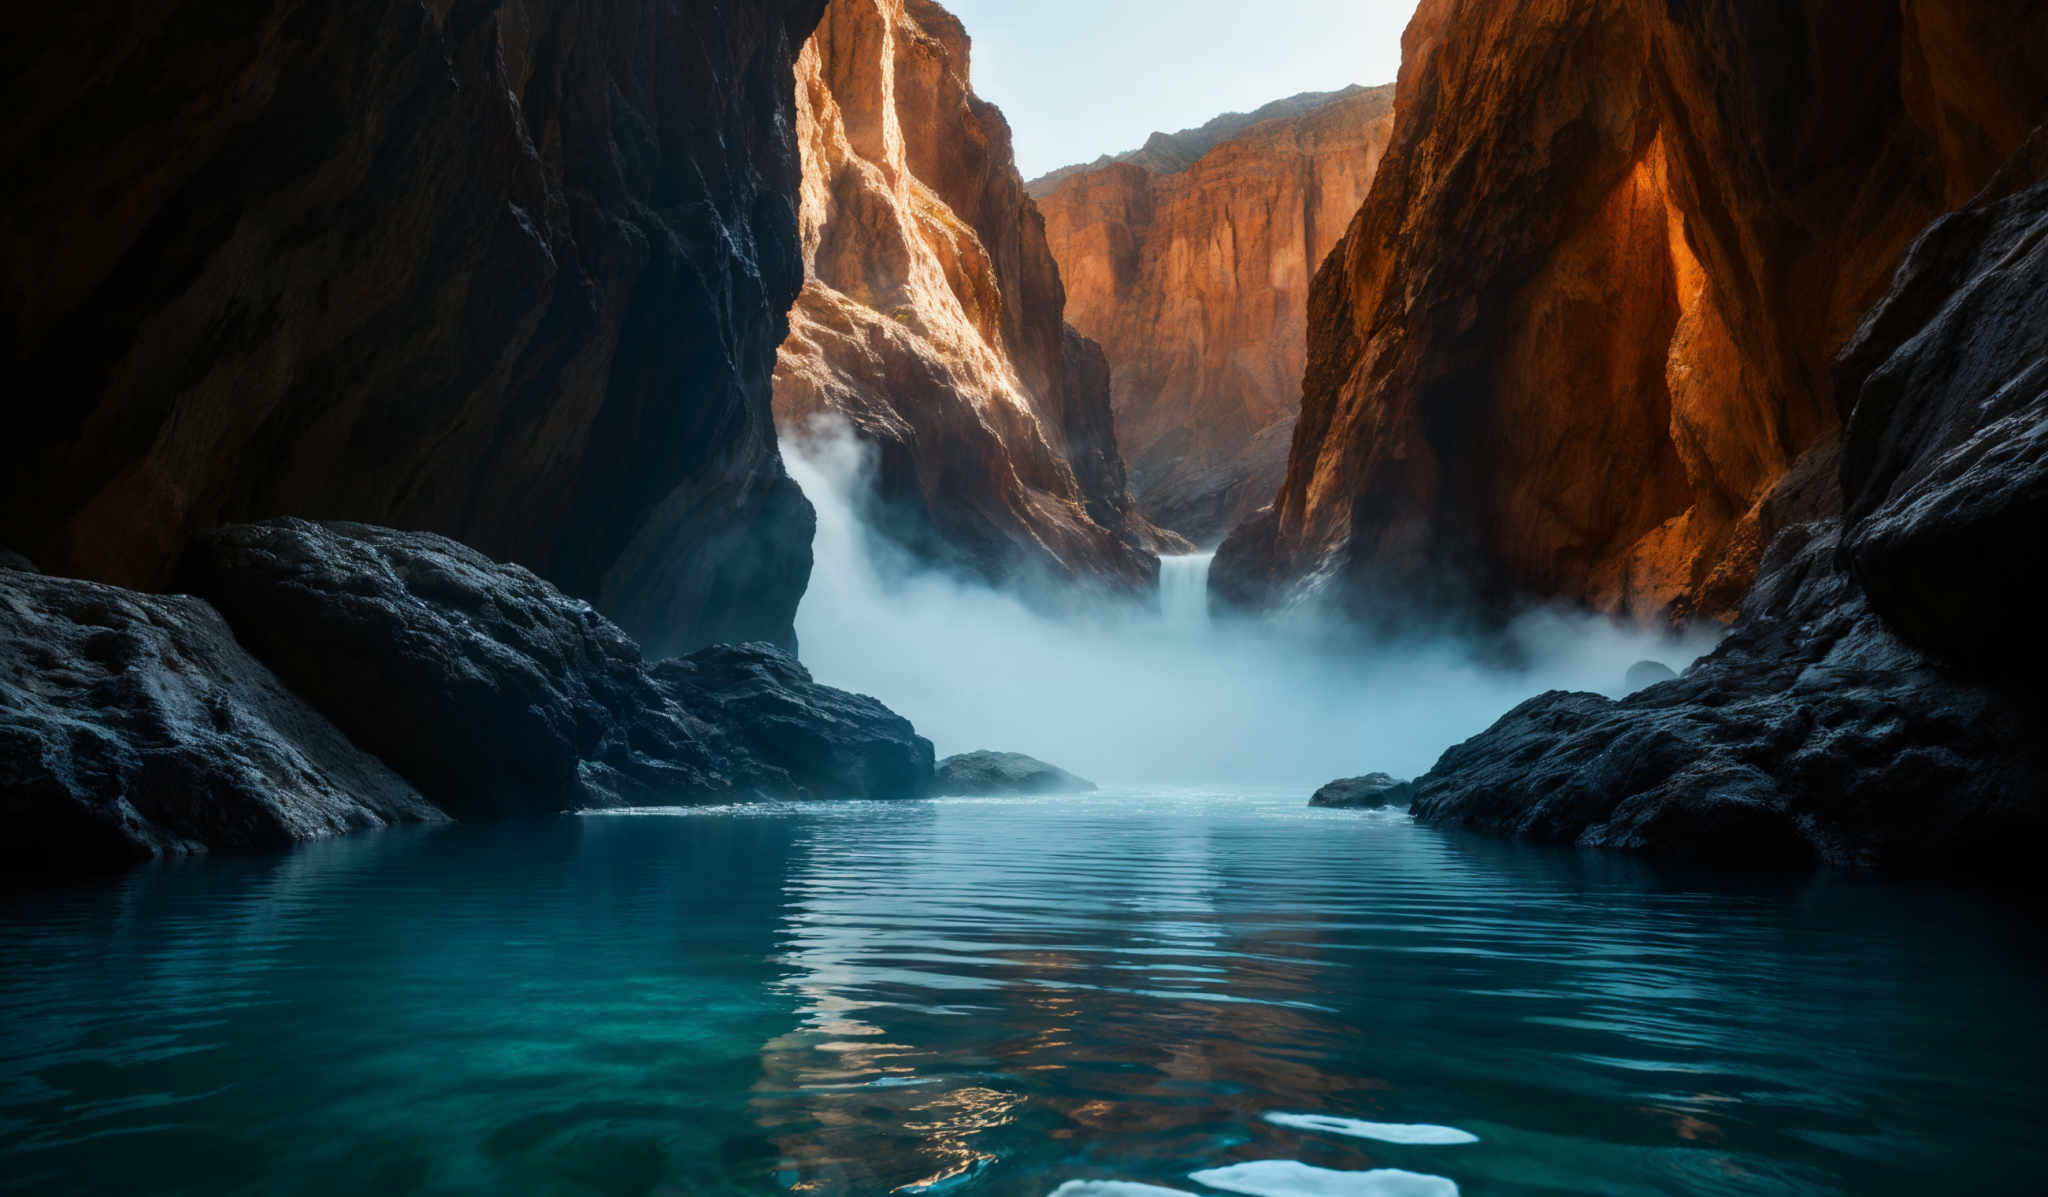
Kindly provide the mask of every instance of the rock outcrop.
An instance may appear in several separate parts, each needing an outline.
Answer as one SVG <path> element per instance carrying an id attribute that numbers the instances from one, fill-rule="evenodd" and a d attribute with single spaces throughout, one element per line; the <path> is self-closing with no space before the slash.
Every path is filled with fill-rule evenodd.
<path id="1" fill-rule="evenodd" d="M 1935 223 L 1916 243 L 1883 303 L 1869 314 L 1838 366 L 1842 395 L 1854 400 L 1842 449 L 1816 448 L 1765 500 L 1785 532 L 1772 545 L 1734 631 L 1719 649 L 1681 677 L 1615 703 L 1597 695 L 1554 693 L 1531 699 L 1480 736 L 1452 750 L 1415 786 L 1417 818 L 1533 839 L 1636 850 L 1717 865 L 1802 867 L 1818 862 L 2039 883 L 2037 848 L 2048 828 L 2048 710 L 2040 697 L 2038 596 L 2048 468 L 2048 133 L 2040 133 L 1976 203 Z"/>
<path id="2" fill-rule="evenodd" d="M 952 756 L 938 763 L 935 793 L 941 796 L 981 797 L 1092 792 L 1098 788 L 1094 783 L 1025 754 L 983 750 Z"/>
<path id="3" fill-rule="evenodd" d="M 0 879 L 21 884 L 112 871 L 148 858 L 214 848 L 251 851 L 282 848 L 297 840 L 444 816 L 391 769 L 360 749 L 242 648 L 218 613 L 195 598 L 147 596 L 113 587 L 0 568 L 0 827 Z"/>
<path id="4" fill-rule="evenodd" d="M 999 111 L 973 94 L 969 82 L 969 39 L 957 20 L 931 0 L 834 0 L 798 62 L 797 125 L 802 151 L 802 256 L 809 271 L 775 375 L 775 411 L 787 434 L 802 437 L 819 414 L 842 416 L 878 453 L 877 481 L 887 528 L 926 558 L 994 582 L 1032 576 L 1128 591 L 1147 591 L 1157 573 L 1150 532 L 1133 517 L 1109 408 L 1108 372 L 1097 349 L 1064 325 L 1065 293 L 1038 214 L 1013 163 L 1009 130 Z"/>
<path id="5" fill-rule="evenodd" d="M 1033 196 L 1041 199 L 1057 190 L 1066 179 L 1120 164 L 1131 164 L 1152 173 L 1171 174 L 1188 169 L 1219 144 L 1257 125 L 1290 119 L 1368 90 L 1355 85 L 1334 91 L 1302 93 L 1260 106 L 1251 112 L 1222 114 L 1200 126 L 1173 133 L 1155 131 L 1140 149 L 1101 156 L 1091 163 L 1077 164 L 1053 170 L 1029 182 L 1028 189 Z"/>
<path id="6" fill-rule="evenodd" d="M 1370 614 L 1472 605 L 1487 613 L 1526 596 L 1558 597 L 1641 619 L 1732 614 L 1775 532 L 1764 500 L 1797 457 L 1839 430 L 1832 359 L 1885 288 L 1906 245 L 1936 214 L 1967 199 L 2021 143 L 2048 103 L 2048 26 L 2031 0 L 1913 0 L 1848 8 L 1815 0 L 1769 5 L 1672 4 L 1649 0 L 1426 0 L 1406 33 L 1392 142 L 1369 197 L 1314 284 L 1300 425 L 1274 509 L 1244 523 L 1221 549 L 1213 581 L 1219 597 L 1241 606 L 1271 606 L 1318 593 Z"/>
<path id="7" fill-rule="evenodd" d="M 16 397 L 0 447 L 0 537 L 53 572 L 149 589 L 166 582 L 189 531 L 216 522 L 279 515 L 357 519 L 444 532 L 590 599 L 661 653 L 725 639 L 787 643 L 809 567 L 810 510 L 779 463 L 770 407 L 770 371 L 803 270 L 794 209 L 799 173 L 791 98 L 792 63 L 825 0 L 529 1 L 514 5 L 393 2 L 320 7 L 261 0 L 225 16 L 198 0 L 145 5 L 89 3 L 19 15 L 1 52 L 9 117 L 1 142 L 13 181 L 0 205 L 0 356 Z"/>
<path id="8" fill-rule="evenodd" d="M 1140 512 L 1153 522 L 1209 546 L 1271 499 L 1284 478 L 1306 360 L 1309 283 L 1363 203 L 1392 133 L 1393 86 L 1284 100 L 1253 115 L 1171 137 L 1157 134 L 1145 150 L 1091 167 L 1060 172 L 1032 184 L 1069 296 L 1068 319 L 1104 347 L 1110 360 L 1117 431 Z"/>
<path id="9" fill-rule="evenodd" d="M 932 786 L 933 750 L 906 722 L 872 699 L 818 686 L 794 659 L 768 645 L 720 646 L 650 666 L 636 643 L 582 600 L 570 598 L 522 567 L 502 564 L 442 537 L 353 524 L 282 520 L 217 529 L 196 540 L 184 579 L 220 609 L 243 642 L 347 732 L 451 814 L 466 819 L 633 805 L 760 797 L 920 798 Z"/>
<path id="10" fill-rule="evenodd" d="M 1406 808 L 1413 799 L 1413 784 L 1397 779 L 1386 773 L 1373 773 L 1358 777 L 1333 781 L 1320 788 L 1312 797 L 1309 805 L 1316 807 L 1351 809 L 1379 809 L 1391 806 Z"/>

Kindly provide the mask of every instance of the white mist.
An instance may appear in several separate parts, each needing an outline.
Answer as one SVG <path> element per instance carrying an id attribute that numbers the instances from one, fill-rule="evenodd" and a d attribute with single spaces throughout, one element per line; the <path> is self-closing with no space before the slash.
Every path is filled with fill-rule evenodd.
<path id="1" fill-rule="evenodd" d="M 869 451 L 839 425 L 815 424 L 798 443 L 787 437 L 782 447 L 790 471 L 819 511 L 813 578 L 796 620 L 803 658 L 819 681 L 881 698 L 934 741 L 941 756 L 981 748 L 1025 752 L 1107 784 L 1305 786 L 1376 770 L 1410 778 L 1428 770 L 1444 749 L 1482 730 L 1521 700 L 1548 689 L 1574 689 L 1619 695 L 1629 665 L 1651 658 L 1681 670 L 1713 643 L 1710 634 L 1681 639 L 1650 635 L 1587 616 L 1526 616 L 1513 630 L 1532 666 L 1514 673 L 1486 667 L 1456 642 L 1411 644 L 1363 655 L 1333 654 L 1326 641 L 1268 626 L 1207 618 L 1208 555 L 1164 562 L 1161 610 L 1042 611 L 1022 598 L 917 568 L 860 524 L 858 499 L 872 492 Z"/>

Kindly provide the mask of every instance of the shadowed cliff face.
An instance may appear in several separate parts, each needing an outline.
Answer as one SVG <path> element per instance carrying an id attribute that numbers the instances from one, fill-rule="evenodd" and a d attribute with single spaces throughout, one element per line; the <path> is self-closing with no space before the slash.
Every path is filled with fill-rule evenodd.
<path id="1" fill-rule="evenodd" d="M 217 521 L 281 514 L 355 519 L 442 532 L 593 599 L 660 654 L 723 639 L 786 642 L 809 567 L 810 512 L 775 451 L 769 372 L 802 271 L 793 209 L 799 173 L 790 120 L 791 63 L 824 1 L 588 0 L 311 6 L 276 1 L 242 5 L 96 3 L 20 14 L 5 50 L 8 163 L 0 349 L 20 400 L 0 449 L 0 536 L 51 569 L 144 588 L 164 583 L 190 531 Z"/>
<path id="2" fill-rule="evenodd" d="M 1025 574 L 1131 590 L 1149 587 L 1157 569 L 1145 527 L 1129 517 L 1127 487 L 1109 413 L 1108 372 L 1098 349 L 1063 324 L 1065 293 L 1038 214 L 1014 165 L 1008 128 L 1000 113 L 969 90 L 969 39 L 956 19 L 928 0 L 834 0 L 798 64 L 798 129 L 803 161 L 802 248 L 810 270 L 775 376 L 776 416 L 797 436 L 821 412 L 843 416 L 880 451 L 880 487 L 896 533 L 925 555 L 994 581 Z"/>
<path id="3" fill-rule="evenodd" d="M 2048 54 L 2048 28 L 2026 0 L 1760 5 L 1569 0 L 1426 0 L 1406 35 L 1392 146 L 1371 195 L 1314 284 L 1301 420 L 1276 505 L 1233 533 L 1217 561 L 1217 592 L 1242 605 L 1274 604 L 1320 590 L 1356 607 L 1557 595 L 1637 618 L 1732 615 L 1775 528 L 1763 499 L 1796 458 L 1839 426 L 1829 362 L 1883 290 L 1909 239 L 1935 215 L 1967 198 L 2022 141 L 2048 95 L 2035 64 Z"/>
<path id="4" fill-rule="evenodd" d="M 1102 344 L 1111 362 L 1117 427 L 1139 508 L 1150 520 L 1200 542 L 1213 543 L 1270 499 L 1283 479 L 1305 362 L 1308 284 L 1363 202 L 1391 134 L 1393 86 L 1341 93 L 1309 108 L 1239 130 L 1189 163 L 1167 153 L 1173 143 L 1161 137 L 1137 160 L 1060 173 L 1051 184 L 1039 184 L 1048 237 L 1068 288 L 1070 320 Z"/>

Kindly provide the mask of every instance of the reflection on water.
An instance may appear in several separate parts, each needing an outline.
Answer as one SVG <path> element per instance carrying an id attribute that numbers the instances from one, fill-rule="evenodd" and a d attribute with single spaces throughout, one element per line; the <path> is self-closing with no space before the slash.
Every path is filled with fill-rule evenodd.
<path id="1" fill-rule="evenodd" d="M 167 866 L 110 888 L 0 903 L 0 1188 L 18 1192 L 767 1194 L 1046 1193 L 1274 1192 L 1332 1183 L 1360 1193 L 1579 1194 L 2031 1192 L 2043 1166 L 2042 946 L 2026 915 L 1984 899 L 1845 881 L 1709 885 L 1616 859 L 1443 837 L 1390 815 L 1308 811 L 1301 797 L 1151 792 L 1063 799 L 741 809 L 676 816 L 600 817 L 361 836 L 272 859 Z"/>

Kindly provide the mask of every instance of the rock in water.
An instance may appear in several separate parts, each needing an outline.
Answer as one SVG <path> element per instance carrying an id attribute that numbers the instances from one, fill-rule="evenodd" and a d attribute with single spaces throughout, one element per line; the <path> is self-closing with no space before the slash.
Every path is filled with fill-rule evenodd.
<path id="1" fill-rule="evenodd" d="M 1273 497 L 1283 479 L 1305 364 L 1307 299 L 1311 280 L 1367 194 L 1391 134 L 1393 86 L 1298 97 L 1176 136 L 1156 135 L 1149 150 L 1062 172 L 1032 185 L 1066 289 L 1068 320 L 1102 344 L 1112 363 L 1116 431 L 1140 511 L 1151 521 L 1208 546 Z"/>
<path id="2" fill-rule="evenodd" d="M 1674 680 L 1679 676 L 1677 672 L 1660 662 L 1652 660 L 1642 660 L 1631 666 L 1626 673 L 1624 679 L 1624 687 L 1627 692 L 1632 693 L 1668 681 Z"/>
<path id="3" fill-rule="evenodd" d="M 524 568 L 498 563 L 442 537 L 355 524 L 284 520 L 219 529 L 196 538 L 186 570 L 193 588 L 216 601 L 243 641 L 364 746 L 377 753 L 449 812 L 463 818 L 740 797 L 918 797 L 931 786 L 932 748 L 908 724 L 875 701 L 816 685 L 798 663 L 770 646 L 718 647 L 649 668 L 637 644 L 585 602 L 568 597 Z"/>
<path id="4" fill-rule="evenodd" d="M 241 647 L 217 611 L 196 598 L 147 596 L 99 584 L 0 570 L 0 859 L 0 874 L 16 880 L 41 880 L 114 870 L 151 856 L 205 850 L 268 850 L 311 838 L 398 823 L 440 820 L 446 817 L 382 762 L 362 751 Z"/>
<path id="5" fill-rule="evenodd" d="M 1334 781 L 1320 788 L 1311 799 L 1310 806 L 1338 808 L 1375 809 L 1391 806 L 1405 807 L 1413 798 L 1413 783 L 1396 779 L 1386 773 L 1374 773 L 1365 776 Z"/>
<path id="6" fill-rule="evenodd" d="M 2048 456 L 2039 450 L 2048 421 L 2042 295 L 2048 295 L 2048 146 L 2037 139 L 1970 207 L 1933 225 L 1915 247 L 1889 299 L 1870 314 L 1843 361 L 1843 377 L 1863 380 L 1841 464 L 1831 446 L 1813 451 L 1774 493 L 1772 520 L 1788 527 L 1770 548 L 1736 628 L 1720 648 L 1678 679 L 1615 703 L 1593 694 L 1546 693 L 1521 705 L 1485 733 L 1449 751 L 1417 785 L 1417 818 L 1529 838 L 1635 850 L 1725 866 L 1802 866 L 1817 861 L 2039 882 L 2038 848 L 2048 831 L 2048 734 L 2035 675 L 2001 666 L 1996 645 L 2009 638 L 2011 662 L 2023 662 L 2040 628 L 2027 595 L 2007 589 L 2038 564 Z M 1955 557 L 1942 547 L 1951 541 L 1974 549 Z"/>
<path id="7" fill-rule="evenodd" d="M 13 23 L 5 52 L 9 77 L 33 84 L 34 102 L 9 106 L 9 186 L 0 201 L 0 366 L 37 396 L 0 437 L 0 536 L 52 572 L 151 590 L 166 582 L 190 532 L 224 519 L 287 515 L 353 519 L 446 533 L 591 600 L 661 654 L 739 638 L 794 643 L 791 622 L 807 577 L 812 514 L 778 457 L 770 407 L 771 371 L 801 279 L 792 65 L 825 0 L 532 0 L 515 4 L 373 0 L 311 7 L 289 0 L 249 0 L 226 18 L 214 0 L 161 0 L 142 10 L 97 4 L 73 18 Z"/>
<path id="8" fill-rule="evenodd" d="M 983 750 L 952 756 L 938 763 L 936 793 L 942 796 L 965 796 L 976 797 L 1089 792 L 1098 788 L 1094 783 L 1024 754 Z"/>

